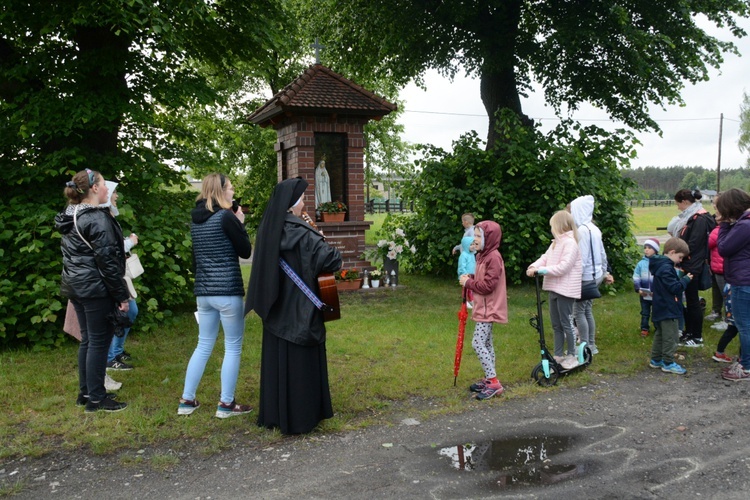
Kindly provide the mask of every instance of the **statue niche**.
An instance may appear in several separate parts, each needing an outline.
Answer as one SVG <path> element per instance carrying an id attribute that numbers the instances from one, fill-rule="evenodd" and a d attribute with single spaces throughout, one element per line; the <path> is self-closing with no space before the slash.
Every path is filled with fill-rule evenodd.
<path id="1" fill-rule="evenodd" d="M 346 181 L 346 135 L 338 133 L 315 133 L 315 200 L 316 212 L 321 203 L 332 201 L 340 201 L 349 206 L 347 198 L 348 193 Z"/>

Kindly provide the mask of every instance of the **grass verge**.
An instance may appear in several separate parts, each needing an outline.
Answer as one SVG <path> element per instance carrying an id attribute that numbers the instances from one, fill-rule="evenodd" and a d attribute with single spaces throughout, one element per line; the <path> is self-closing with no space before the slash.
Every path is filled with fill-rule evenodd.
<path id="1" fill-rule="evenodd" d="M 329 373 L 335 417 L 322 423 L 318 432 L 339 432 L 391 421 L 403 414 L 422 418 L 439 413 L 457 413 L 476 403 L 501 406 L 510 399 L 546 391 L 530 382 L 530 371 L 539 362 L 538 336 L 527 320 L 536 312 L 535 291 L 530 285 L 509 288 L 510 323 L 494 326 L 498 373 L 508 392 L 503 397 L 480 403 L 468 399 L 467 385 L 483 374 L 471 347 L 472 321 L 468 323 L 463 359 L 457 387 L 453 387 L 453 364 L 460 293 L 456 281 L 422 276 L 403 276 L 403 288 L 342 293 L 342 319 L 328 324 Z M 189 417 L 179 417 L 176 412 L 188 360 L 197 342 L 197 327 L 192 313 L 183 313 L 175 325 L 142 336 L 135 327 L 127 342 L 135 367 L 134 371 L 110 373 L 123 384 L 119 398 L 131 404 L 127 411 L 111 414 L 86 414 L 74 404 L 77 392 L 76 343 L 72 340 L 60 349 L 44 352 L 21 350 L 0 353 L 0 399 L 5 402 L 0 418 L 0 459 L 21 456 L 37 457 L 58 449 L 73 451 L 83 449 L 102 454 L 168 443 L 171 450 L 192 449 L 210 455 L 228 447 L 237 438 L 262 447 L 282 438 L 280 433 L 257 428 L 254 417 L 220 420 L 213 417 L 220 389 L 220 369 L 224 343 L 218 341 L 197 394 L 203 406 Z M 639 336 L 639 306 L 636 293 L 623 293 L 596 300 L 594 309 L 597 320 L 599 354 L 589 369 L 562 379 L 557 385 L 583 386 L 602 376 L 633 376 L 645 370 L 652 342 Z M 247 319 L 242 363 L 236 394 L 240 403 L 258 405 L 261 322 L 253 313 Z M 710 356 L 720 334 L 705 325 L 706 348 L 689 350 L 685 364 L 689 370 L 693 358 Z M 154 468 L 167 468 L 178 463 L 174 456 L 158 456 L 152 460 Z M 552 331 L 547 327 L 547 342 L 552 346 Z M 729 354 L 736 354 L 737 344 L 731 344 Z"/>

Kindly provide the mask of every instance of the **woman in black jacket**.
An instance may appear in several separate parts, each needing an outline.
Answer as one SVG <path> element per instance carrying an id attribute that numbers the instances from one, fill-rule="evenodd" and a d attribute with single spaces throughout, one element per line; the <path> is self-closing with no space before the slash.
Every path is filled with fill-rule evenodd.
<path id="1" fill-rule="evenodd" d="M 69 203 L 65 210 L 55 217 L 56 227 L 62 236 L 61 245 L 63 260 L 61 292 L 74 306 L 81 330 L 81 341 L 78 353 L 79 389 L 77 404 L 85 405 L 85 412 L 106 411 L 118 411 L 127 407 L 127 403 L 115 401 L 113 394 L 107 394 L 104 385 L 108 350 L 114 334 L 114 325 L 110 316 L 117 307 L 124 312 L 128 311 L 129 294 L 125 280 L 125 257 L 122 230 L 108 211 L 99 209 L 99 205 L 107 201 L 108 189 L 103 178 L 99 172 L 87 169 L 77 173 L 66 185 L 64 193 Z"/>
<path id="2" fill-rule="evenodd" d="M 258 230 L 245 311 L 255 310 L 263 323 L 260 400 L 258 425 L 270 428 L 279 428 L 283 434 L 307 433 L 313 430 L 321 420 L 333 416 L 328 379 L 325 339 L 326 333 L 322 313 L 293 281 L 279 268 L 279 259 L 283 258 L 312 292 L 318 293 L 317 276 L 322 273 L 332 273 L 341 267 L 341 257 L 339 251 L 326 243 L 322 235 L 299 217 L 305 207 L 303 199 L 308 183 L 300 178 L 284 180 L 277 185 L 265 211 Z"/>
<path id="3" fill-rule="evenodd" d="M 680 344 L 689 347 L 703 347 L 702 333 L 703 329 L 703 309 L 700 304 L 699 289 L 703 273 L 710 273 L 706 263 L 709 256 L 708 238 L 709 234 L 716 224 L 714 219 L 702 206 L 701 201 L 702 195 L 699 190 L 682 189 L 676 193 L 674 199 L 682 213 L 673 219 L 668 226 L 670 235 L 682 238 L 687 243 L 691 254 L 682 261 L 683 272 L 692 274 L 693 278 L 685 291 L 686 304 L 685 309 L 685 322 L 684 333 L 680 340 Z"/>

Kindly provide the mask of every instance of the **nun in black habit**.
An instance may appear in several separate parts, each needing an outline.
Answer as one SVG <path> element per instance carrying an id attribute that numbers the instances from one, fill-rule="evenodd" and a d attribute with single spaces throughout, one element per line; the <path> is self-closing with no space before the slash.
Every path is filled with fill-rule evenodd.
<path id="1" fill-rule="evenodd" d="M 332 273 L 339 269 L 342 263 L 339 251 L 327 244 L 321 234 L 299 217 L 304 208 L 303 196 L 308 184 L 304 179 L 296 178 L 277 183 L 259 226 L 245 306 L 245 314 L 254 309 L 263 322 L 260 395 L 258 425 L 269 428 L 279 428 L 283 434 L 307 433 L 313 430 L 320 421 L 333 416 L 328 380 L 326 350 L 326 331 L 322 314 L 279 266 L 279 257 L 283 258 L 311 289 L 318 294 L 317 276 L 322 273 Z"/>

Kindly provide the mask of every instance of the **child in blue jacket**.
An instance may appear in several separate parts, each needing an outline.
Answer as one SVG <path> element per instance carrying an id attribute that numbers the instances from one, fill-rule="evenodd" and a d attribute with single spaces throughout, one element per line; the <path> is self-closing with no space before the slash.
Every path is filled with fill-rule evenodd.
<path id="1" fill-rule="evenodd" d="M 669 373 L 680 374 L 686 373 L 685 369 L 674 361 L 674 355 L 677 345 L 679 319 L 683 313 L 680 297 L 694 276 L 689 273 L 679 279 L 675 269 L 690 252 L 687 243 L 680 238 L 672 237 L 665 243 L 663 255 L 657 255 L 649 259 L 649 269 L 654 277 L 652 289 L 653 296 L 652 317 L 656 327 L 654 335 L 651 354 L 650 367 Z"/>
<path id="2" fill-rule="evenodd" d="M 652 294 L 653 276 L 649 270 L 649 264 L 650 258 L 659 253 L 660 247 L 659 241 L 655 238 L 650 238 L 644 242 L 644 257 L 640 260 L 636 266 L 632 276 L 635 292 L 640 295 L 641 315 L 641 336 L 644 337 L 648 336 L 650 330 L 649 323 L 651 314 L 652 302 Z"/>

